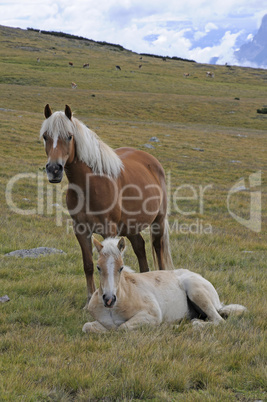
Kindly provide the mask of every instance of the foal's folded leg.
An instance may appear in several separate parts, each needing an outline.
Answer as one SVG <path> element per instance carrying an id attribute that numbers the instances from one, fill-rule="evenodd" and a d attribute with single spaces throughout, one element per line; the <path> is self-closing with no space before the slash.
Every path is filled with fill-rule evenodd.
<path id="1" fill-rule="evenodd" d="M 107 330 L 104 326 L 97 321 L 93 321 L 95 322 L 89 322 L 85 323 L 82 329 L 82 331 L 86 333 L 87 332 L 91 332 L 95 333 L 100 332 L 106 332 Z"/>
<path id="2" fill-rule="evenodd" d="M 159 325 L 162 321 L 160 310 L 159 312 L 155 312 L 155 314 L 151 314 L 145 311 L 140 311 L 127 321 L 119 326 L 118 329 L 123 330 L 133 330 L 137 328 L 142 325 Z"/>
<path id="3" fill-rule="evenodd" d="M 220 315 L 217 310 L 216 305 L 221 306 L 217 293 L 215 294 L 208 289 L 198 285 L 194 284 L 187 290 L 187 295 L 190 300 L 201 310 L 206 314 L 209 321 L 216 325 L 224 321 Z"/>

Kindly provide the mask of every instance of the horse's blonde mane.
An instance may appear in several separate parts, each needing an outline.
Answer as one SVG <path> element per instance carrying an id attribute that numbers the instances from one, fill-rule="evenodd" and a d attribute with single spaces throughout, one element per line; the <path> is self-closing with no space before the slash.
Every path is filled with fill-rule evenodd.
<path id="1" fill-rule="evenodd" d="M 54 139 L 61 138 L 68 138 L 71 133 L 74 136 L 76 147 L 77 158 L 91 168 L 95 174 L 106 175 L 116 178 L 118 177 L 123 167 L 123 163 L 116 153 L 106 144 L 99 138 L 97 134 L 92 131 L 76 118 L 69 119 L 64 112 L 54 112 L 49 118 L 44 121 L 40 133 L 41 137 L 45 132 Z"/>

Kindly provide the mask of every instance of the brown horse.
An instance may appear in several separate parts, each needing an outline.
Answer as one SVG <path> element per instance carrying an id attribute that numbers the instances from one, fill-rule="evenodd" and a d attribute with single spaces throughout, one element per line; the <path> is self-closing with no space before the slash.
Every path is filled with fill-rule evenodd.
<path id="1" fill-rule="evenodd" d="M 44 140 L 46 153 L 48 157 L 46 168 L 48 179 L 52 184 L 61 182 L 64 169 L 67 176 L 69 183 L 66 199 L 68 210 L 73 220 L 74 230 L 82 251 L 84 267 L 87 282 L 88 296 L 88 302 L 95 290 L 93 275 L 92 245 L 91 238 L 93 233 L 101 234 L 104 238 L 118 235 L 125 236 L 129 239 L 139 262 L 140 272 L 149 271 L 146 257 L 145 244 L 140 232 L 150 225 L 154 262 L 157 260 L 159 270 L 172 266 L 169 244 L 167 212 L 167 195 L 164 171 L 160 163 L 151 155 L 145 152 L 131 148 L 121 148 L 113 150 L 79 120 L 73 117 L 70 107 L 66 104 L 65 113 L 60 111 L 52 114 L 50 106 L 46 105 L 44 112 L 46 119 L 43 123 L 40 133 Z"/>

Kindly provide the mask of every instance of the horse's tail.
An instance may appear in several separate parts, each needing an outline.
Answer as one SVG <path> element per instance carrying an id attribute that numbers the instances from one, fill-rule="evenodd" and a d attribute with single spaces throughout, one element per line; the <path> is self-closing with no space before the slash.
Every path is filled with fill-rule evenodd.
<path id="1" fill-rule="evenodd" d="M 153 263 L 154 269 L 158 269 L 157 257 L 156 254 L 155 250 L 153 246 L 153 241 L 152 230 L 150 230 L 151 246 L 152 251 Z"/>
<path id="2" fill-rule="evenodd" d="M 167 217 L 166 217 L 164 221 L 164 225 L 163 242 L 162 240 L 163 248 L 163 257 L 165 266 L 169 269 L 173 269 L 174 268 L 172 259 L 170 246 L 169 233 L 169 225 Z"/>
<path id="3" fill-rule="evenodd" d="M 223 318 L 227 318 L 230 315 L 240 315 L 244 313 L 247 309 L 245 306 L 237 304 L 230 304 L 228 305 L 222 305 L 218 312 Z"/>
<path id="4" fill-rule="evenodd" d="M 163 234 L 161 240 L 162 253 L 163 265 L 168 269 L 172 269 L 174 268 L 171 254 L 169 236 L 169 225 L 167 217 L 165 217 L 163 224 Z M 155 269 L 158 265 L 157 262 L 157 258 L 155 250 L 153 246 L 153 229 L 151 226 L 151 233 L 150 231 L 151 236 L 152 252 L 154 265 Z"/>

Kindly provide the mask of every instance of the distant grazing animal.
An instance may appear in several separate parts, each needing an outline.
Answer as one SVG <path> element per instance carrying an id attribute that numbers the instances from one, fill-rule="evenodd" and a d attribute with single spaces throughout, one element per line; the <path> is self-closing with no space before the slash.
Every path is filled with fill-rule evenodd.
<path id="1" fill-rule="evenodd" d="M 99 255 L 97 266 L 100 276 L 100 285 L 98 290 L 93 294 L 88 307 L 90 313 L 96 321 L 84 323 L 83 332 L 104 332 L 113 328 L 132 330 L 143 324 L 158 325 L 163 322 L 174 322 L 187 318 L 193 320 L 193 324 L 201 327 L 209 323 L 216 325 L 224 321 L 222 316 L 227 316 L 232 313 L 241 314 L 246 310 L 245 306 L 233 304 L 225 306 L 221 303 L 217 292 L 211 283 L 198 274 L 185 269 L 145 272 L 147 273 L 135 273 L 124 266 L 122 255 L 125 245 L 124 238 L 119 239 L 109 238 L 100 243 L 97 239 L 92 238 Z"/>
<path id="2" fill-rule="evenodd" d="M 184 73 L 184 75 L 183 73 L 184 77 L 189 77 L 191 75 L 188 73 Z"/>
<path id="3" fill-rule="evenodd" d="M 40 62 L 40 58 L 38 56 L 37 58 L 37 62 L 39 63 Z"/>
<path id="4" fill-rule="evenodd" d="M 142 60 L 142 56 L 138 59 L 141 60 Z"/>
<path id="5" fill-rule="evenodd" d="M 84 65 L 83 63 L 83 68 L 89 68 L 89 63 L 85 63 Z"/>
<path id="6" fill-rule="evenodd" d="M 213 78 L 214 77 L 214 73 L 213 73 L 209 71 L 207 71 L 206 74 L 207 77 Z"/>
<path id="7" fill-rule="evenodd" d="M 118 65 L 114 66 L 116 67 L 116 70 L 121 70 L 121 67 Z"/>
<path id="8" fill-rule="evenodd" d="M 72 88 L 75 89 L 77 88 L 77 84 L 74 82 L 72 82 L 71 85 Z"/>
<path id="9" fill-rule="evenodd" d="M 71 66 L 73 66 L 73 62 L 69 62 L 69 64 L 68 62 L 69 66 L 73 67 Z"/>
<path id="10" fill-rule="evenodd" d="M 142 65 L 139 65 L 139 69 L 143 68 L 142 67 Z"/>
<path id="11" fill-rule="evenodd" d="M 150 226 L 154 261 L 157 261 L 159 269 L 164 269 L 171 266 L 172 262 L 170 253 L 167 214 L 167 191 L 164 171 L 158 160 L 146 152 L 132 148 L 125 147 L 113 150 L 106 144 L 92 131 L 77 119 L 73 117 L 70 107 L 66 105 L 64 113 L 60 111 L 53 113 L 47 103 L 44 111 L 46 119 L 41 128 L 40 134 L 44 141 L 48 161 L 46 168 L 48 179 L 51 183 L 60 183 L 65 169 L 69 184 L 66 199 L 68 209 L 73 221 L 75 234 L 79 242 L 82 252 L 88 291 L 88 301 L 95 290 L 93 275 L 94 269 L 92 255 L 92 248 L 91 237 L 93 233 L 101 234 L 104 238 L 119 235 L 127 236 L 139 261 L 140 272 L 148 271 L 144 240 L 140 233 L 145 228 Z"/>

